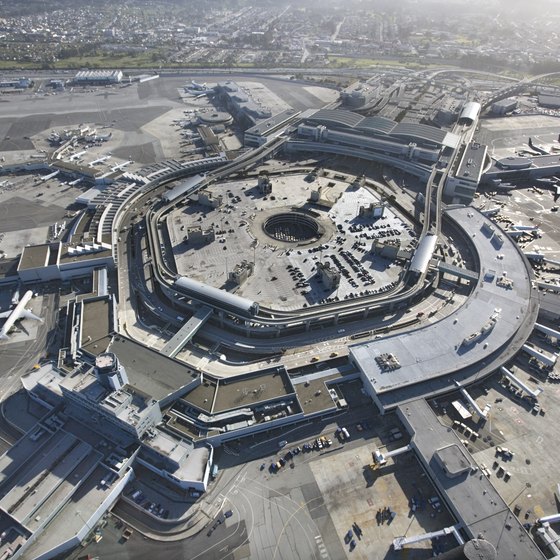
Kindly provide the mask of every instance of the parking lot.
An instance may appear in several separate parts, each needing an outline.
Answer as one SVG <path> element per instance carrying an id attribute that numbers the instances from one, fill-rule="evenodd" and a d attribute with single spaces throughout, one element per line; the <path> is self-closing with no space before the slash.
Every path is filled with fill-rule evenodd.
<path id="1" fill-rule="evenodd" d="M 215 209 L 194 203 L 174 213 L 168 222 L 178 273 L 186 271 L 193 277 L 217 287 L 223 286 L 229 273 L 244 260 L 255 265 L 255 270 L 239 288 L 238 294 L 274 307 L 300 307 L 390 291 L 397 285 L 402 268 L 390 259 L 370 253 L 373 240 L 398 242 L 404 248 L 415 242 L 414 230 L 394 210 L 386 208 L 382 217 L 357 217 L 360 206 L 380 203 L 379 199 L 370 189 L 350 187 L 355 176 L 335 175 L 329 172 L 309 183 L 307 174 L 285 174 L 271 177 L 273 192 L 268 196 L 260 195 L 255 181 L 234 181 L 212 187 L 210 191 L 215 198 L 222 195 L 223 205 Z M 267 217 L 284 212 L 288 213 L 295 207 L 304 207 L 325 231 L 320 238 L 309 242 L 282 242 L 269 237 L 262 229 Z M 204 230 L 214 229 L 215 241 L 203 243 L 189 243 L 184 240 L 187 228 L 198 225 Z M 319 264 L 329 266 L 340 274 L 340 286 L 330 288 L 325 285 L 318 271 Z M 332 205 L 324 206 L 307 204 L 311 192 L 320 188 Z"/>

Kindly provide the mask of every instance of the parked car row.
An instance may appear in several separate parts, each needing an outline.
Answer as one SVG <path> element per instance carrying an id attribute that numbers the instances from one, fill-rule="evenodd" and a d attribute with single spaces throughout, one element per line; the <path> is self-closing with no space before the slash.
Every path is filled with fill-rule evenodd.
<path id="1" fill-rule="evenodd" d="M 144 494 L 138 489 L 132 488 L 128 496 L 132 500 L 153 515 L 162 518 L 167 519 L 169 515 L 169 511 L 165 509 L 161 504 L 157 504 L 153 502 L 147 500 Z"/>
<path id="2" fill-rule="evenodd" d="M 297 455 L 301 453 L 306 453 L 330 447 L 334 441 L 326 436 L 321 436 L 312 441 L 305 443 L 301 446 L 298 446 L 289 450 L 281 457 L 276 461 L 272 462 L 269 467 L 270 472 L 277 472 L 280 470 Z M 285 440 L 278 443 L 281 448 L 285 446 L 287 443 Z M 264 463 L 260 465 L 260 470 L 264 470 L 266 464 Z"/>

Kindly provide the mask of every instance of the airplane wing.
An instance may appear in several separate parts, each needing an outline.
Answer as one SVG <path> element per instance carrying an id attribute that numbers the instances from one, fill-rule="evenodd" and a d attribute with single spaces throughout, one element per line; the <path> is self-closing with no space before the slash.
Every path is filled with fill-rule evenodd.
<path id="1" fill-rule="evenodd" d="M 0 313 L 0 319 L 7 318 L 9 317 L 12 311 L 5 311 Z"/>
<path id="2" fill-rule="evenodd" d="M 43 319 L 42 319 L 31 312 L 27 310 L 23 310 L 20 316 L 20 319 L 31 319 L 43 322 Z"/>

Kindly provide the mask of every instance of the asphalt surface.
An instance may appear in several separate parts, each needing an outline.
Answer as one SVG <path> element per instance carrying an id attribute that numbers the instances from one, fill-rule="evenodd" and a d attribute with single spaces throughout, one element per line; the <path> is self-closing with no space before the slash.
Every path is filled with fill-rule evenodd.
<path id="1" fill-rule="evenodd" d="M 122 531 L 112 529 L 111 523 L 103 532 L 104 538 L 98 543 L 89 545 L 84 552 L 104 558 L 149 560 L 164 548 L 171 558 L 186 558 L 193 560 L 246 558 L 268 560 L 316 559 L 321 560 L 346 558 L 338 533 L 329 514 L 310 466 L 311 462 L 341 451 L 357 448 L 378 434 L 372 422 L 373 412 L 371 405 L 364 402 L 362 394 L 358 391 L 348 395 L 357 403 L 355 407 L 330 419 L 310 421 L 291 429 L 260 434 L 219 448 L 215 459 L 221 470 L 218 480 L 210 486 L 210 492 L 205 500 L 222 502 L 221 512 L 197 535 L 184 541 L 171 541 L 156 543 L 135 533 L 125 548 L 119 541 Z M 332 448 L 320 452 L 302 453 L 293 459 L 294 469 L 287 465 L 279 474 L 272 474 L 268 469 L 271 462 L 286 452 L 278 450 L 278 442 L 285 438 L 289 443 L 286 449 L 313 439 L 321 432 L 330 435 L 334 442 Z M 371 429 L 342 446 L 332 435 L 336 425 L 347 426 L 355 435 L 354 424 L 365 419 L 372 425 Z M 136 518 L 120 501 L 115 511 L 126 520 L 129 515 Z M 228 509 L 234 513 L 227 521 L 222 515 Z M 267 468 L 260 468 L 264 462 Z M 215 526 L 209 536 L 208 531 Z"/>
<path id="2" fill-rule="evenodd" d="M 58 314 L 52 311 L 58 309 L 58 294 L 46 294 L 43 298 L 43 304 L 40 315 L 45 321 L 37 325 L 37 334 L 34 339 L 22 342 L 0 341 L 0 359 L 2 366 L 0 373 L 0 400 L 4 400 L 8 395 L 20 389 L 20 378 L 44 357 L 45 351 L 50 345 L 57 334 L 55 324 Z"/>
<path id="3" fill-rule="evenodd" d="M 0 207 L 0 232 L 21 231 L 19 230 L 30 229 L 41 226 L 49 226 L 61 219 L 64 215 L 65 211 L 58 206 L 52 205 L 34 200 L 25 199 L 21 197 L 16 197 L 3 201 Z"/>

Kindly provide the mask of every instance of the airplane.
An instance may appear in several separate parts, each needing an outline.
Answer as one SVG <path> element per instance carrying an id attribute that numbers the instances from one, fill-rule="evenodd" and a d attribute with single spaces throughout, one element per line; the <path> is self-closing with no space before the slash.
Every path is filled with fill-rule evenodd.
<path id="1" fill-rule="evenodd" d="M 93 167 L 95 165 L 99 163 L 102 163 L 110 159 L 111 156 L 104 156 L 92 161 L 89 165 L 89 167 Z"/>
<path id="2" fill-rule="evenodd" d="M 129 160 L 123 163 L 116 165 L 111 168 L 111 172 L 119 171 L 134 162 Z"/>
<path id="3" fill-rule="evenodd" d="M 70 156 L 68 161 L 70 162 L 78 159 L 87 152 L 85 150 L 76 153 Z"/>
<path id="4" fill-rule="evenodd" d="M 43 183 L 44 182 L 57 176 L 60 172 L 61 171 L 57 170 L 52 173 L 49 174 L 41 177 L 40 179 Z"/>
<path id="5" fill-rule="evenodd" d="M 207 96 L 215 95 L 215 89 L 207 87 L 206 83 L 202 84 L 192 81 L 190 86 L 184 86 L 184 91 L 189 94 L 193 96 L 197 99 Z"/>
<path id="6" fill-rule="evenodd" d="M 85 140 L 92 142 L 107 142 L 112 136 L 112 132 L 109 133 L 104 135 L 93 134 L 93 135 L 86 136 Z"/>
<path id="7" fill-rule="evenodd" d="M 5 340 L 9 339 L 8 334 L 16 321 L 23 319 L 33 319 L 42 322 L 44 321 L 25 308 L 26 304 L 33 298 L 33 292 L 29 289 L 19 301 L 13 310 L 0 313 L 0 318 L 6 318 L 6 320 L 0 331 L 0 340 Z M 16 295 L 15 293 L 12 301 L 14 301 Z"/>

